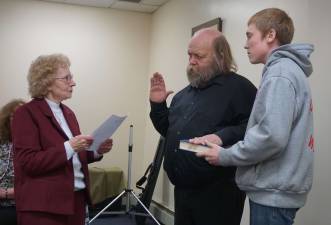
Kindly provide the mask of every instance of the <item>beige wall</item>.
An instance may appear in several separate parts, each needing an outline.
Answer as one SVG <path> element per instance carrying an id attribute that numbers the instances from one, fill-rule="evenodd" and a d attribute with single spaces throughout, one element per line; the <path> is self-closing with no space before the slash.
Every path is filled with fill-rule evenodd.
<path id="1" fill-rule="evenodd" d="M 292 17 L 295 23 L 296 29 L 294 42 L 313 42 L 316 49 L 312 56 L 314 67 L 314 73 L 310 80 L 314 99 L 315 126 L 316 140 L 316 156 L 314 185 L 307 204 L 298 214 L 295 224 L 306 225 L 316 224 L 321 225 L 329 224 L 331 220 L 330 210 L 331 206 L 331 196 L 329 192 L 331 188 L 331 181 L 329 173 L 331 165 L 328 161 L 331 157 L 330 148 L 331 144 L 329 132 L 331 125 L 329 118 L 330 110 L 330 101 L 331 91 L 329 87 L 331 80 L 327 63 L 331 49 L 330 40 L 331 31 L 328 27 L 331 20 L 331 1 L 323 0 L 254 0 L 250 1 L 244 0 L 172 0 L 153 15 L 152 23 L 150 65 L 149 70 L 151 75 L 155 70 L 164 74 L 168 89 L 178 91 L 187 84 L 185 70 L 187 59 L 186 47 L 190 36 L 192 27 L 214 18 L 221 17 L 224 21 L 223 30 L 231 44 L 235 58 L 239 66 L 239 72 L 249 78 L 255 85 L 259 84 L 262 65 L 250 65 L 244 49 L 246 25 L 248 18 L 257 11 L 267 7 L 279 7 L 285 9 Z M 173 210 L 172 188 L 165 174 L 161 174 L 158 181 L 158 185 L 154 196 L 154 200 L 163 204 Z M 158 135 L 147 119 L 145 145 L 145 164 L 149 161 L 152 153 L 151 149 L 156 145 Z M 248 224 L 248 207 L 246 207 L 242 224 Z"/>
<path id="2" fill-rule="evenodd" d="M 0 9 L 0 105 L 15 97 L 28 98 L 26 75 L 31 61 L 41 54 L 62 53 L 68 55 L 72 63 L 71 69 L 77 84 L 72 99 L 64 102 L 74 110 L 78 118 L 83 133 L 91 133 L 104 120 L 112 113 L 129 116 L 116 133 L 114 137 L 114 147 L 112 152 L 106 155 L 99 165 L 108 166 L 118 166 L 127 171 L 127 159 L 129 126 L 132 122 L 134 126 L 133 180 L 137 180 L 141 173 L 142 166 L 144 133 L 147 113 L 146 107 L 147 71 L 149 62 L 150 34 L 151 15 L 146 14 L 88 7 L 83 7 L 37 1 L 23 0 L 25 1 L 1 0 Z"/>

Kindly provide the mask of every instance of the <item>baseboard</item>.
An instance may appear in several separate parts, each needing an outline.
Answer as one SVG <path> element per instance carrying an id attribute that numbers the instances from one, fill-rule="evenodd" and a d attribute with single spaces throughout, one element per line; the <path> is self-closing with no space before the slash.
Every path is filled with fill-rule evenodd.
<path id="1" fill-rule="evenodd" d="M 174 213 L 170 210 L 162 205 L 154 201 L 152 201 L 150 206 L 150 210 L 154 217 L 160 222 L 165 225 L 174 225 Z"/>

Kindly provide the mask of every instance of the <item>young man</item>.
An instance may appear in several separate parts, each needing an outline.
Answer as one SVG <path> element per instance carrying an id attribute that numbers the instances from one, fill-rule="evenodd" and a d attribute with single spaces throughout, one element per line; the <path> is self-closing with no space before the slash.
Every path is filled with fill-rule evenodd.
<path id="1" fill-rule="evenodd" d="M 297 210 L 305 205 L 307 195 L 312 186 L 314 149 L 312 99 L 308 79 L 312 72 L 312 66 L 309 60 L 309 55 L 313 50 L 313 46 L 308 44 L 289 44 L 293 38 L 294 28 L 292 20 L 284 11 L 274 8 L 269 8 L 261 11 L 252 16 L 248 22 L 246 49 L 250 62 L 254 64 L 261 63 L 265 64 L 262 74 L 261 82 L 249 120 L 244 140 L 226 149 L 205 141 L 203 137 L 192 139 L 191 142 L 207 144 L 212 148 L 197 155 L 203 157 L 212 165 L 237 166 L 236 181 L 240 189 L 245 191 L 250 200 L 250 225 L 288 225 L 293 224 Z"/>
<path id="2" fill-rule="evenodd" d="M 210 165 L 203 159 L 196 157 L 194 153 L 178 149 L 180 140 L 205 135 L 204 138 L 216 144 L 232 145 L 244 137 L 248 119 L 255 99 L 256 89 L 254 85 L 245 78 L 235 73 L 236 68 L 227 39 L 219 31 L 211 29 L 204 29 L 195 33 L 189 43 L 188 50 L 188 56 L 187 77 L 190 84 L 178 92 L 171 101 L 171 106 L 167 106 L 166 100 L 171 91 L 167 91 L 162 75 L 156 72 L 151 79 L 150 97 L 151 105 L 150 116 L 154 126 L 160 134 L 166 138 L 165 147 L 166 151 L 165 156 L 164 167 L 170 180 L 175 187 L 175 225 L 239 225 L 241 219 L 245 197 L 244 192 L 240 191 L 234 180 L 236 168 L 215 166 Z"/>

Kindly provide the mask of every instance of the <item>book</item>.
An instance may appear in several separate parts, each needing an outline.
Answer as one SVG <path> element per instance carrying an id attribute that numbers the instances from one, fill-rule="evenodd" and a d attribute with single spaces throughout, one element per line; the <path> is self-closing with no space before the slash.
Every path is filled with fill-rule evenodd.
<path id="1" fill-rule="evenodd" d="M 210 148 L 206 145 L 195 144 L 191 143 L 187 140 L 181 140 L 179 144 L 179 149 L 193 152 L 200 152 L 208 149 Z"/>

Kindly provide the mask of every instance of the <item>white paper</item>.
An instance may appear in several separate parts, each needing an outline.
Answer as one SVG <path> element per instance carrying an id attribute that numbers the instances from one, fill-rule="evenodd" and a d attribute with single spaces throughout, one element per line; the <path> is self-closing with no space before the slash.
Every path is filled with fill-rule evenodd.
<path id="1" fill-rule="evenodd" d="M 91 151 L 96 151 L 103 142 L 107 139 L 111 137 L 127 116 L 125 116 L 121 117 L 116 115 L 111 115 L 108 119 L 101 124 L 92 134 L 93 139 L 94 139 L 92 144 L 88 150 Z"/>

